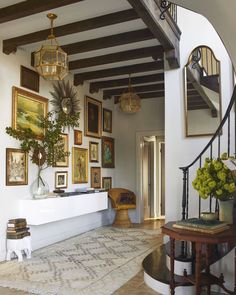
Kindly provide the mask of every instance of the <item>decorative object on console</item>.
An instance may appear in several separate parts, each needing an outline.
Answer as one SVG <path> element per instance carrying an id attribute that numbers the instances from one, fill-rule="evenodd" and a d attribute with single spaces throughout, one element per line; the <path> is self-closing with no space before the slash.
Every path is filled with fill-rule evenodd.
<path id="1" fill-rule="evenodd" d="M 12 88 L 13 95 L 12 106 L 13 104 L 12 119 L 12 128 L 19 130 L 24 130 L 31 129 L 34 134 L 36 138 L 41 139 L 45 133 L 43 128 L 40 124 L 40 118 L 46 116 L 48 109 L 48 99 L 38 95 L 16 87 Z"/>
<path id="2" fill-rule="evenodd" d="M 55 188 L 58 189 L 67 188 L 68 184 L 68 172 L 66 171 L 59 171 L 55 172 Z"/>
<path id="3" fill-rule="evenodd" d="M 101 120 L 102 114 L 102 103 L 99 101 L 85 95 L 85 136 L 88 136 L 100 138 L 102 134 Z"/>
<path id="4" fill-rule="evenodd" d="M 39 92 L 39 74 L 36 72 L 26 67 L 22 66 L 21 65 L 20 83 L 21 86 L 27 88 L 36 92 Z"/>
<path id="5" fill-rule="evenodd" d="M 107 109 L 103 108 L 103 131 L 106 132 L 112 133 L 112 111 Z"/>
<path id="6" fill-rule="evenodd" d="M 62 50 L 57 41 L 53 31 L 53 22 L 58 16 L 52 13 L 46 15 L 50 19 L 51 25 L 51 32 L 48 38 L 48 44 L 46 43 L 43 45 L 41 47 L 38 51 L 34 52 L 34 66 L 40 75 L 47 80 L 62 80 L 68 73 L 68 57 L 66 53 Z"/>
<path id="7" fill-rule="evenodd" d="M 107 191 L 112 188 L 112 177 L 102 177 L 102 188 L 103 188 Z"/>
<path id="8" fill-rule="evenodd" d="M 216 212 L 203 212 L 200 214 L 200 218 L 205 221 L 213 221 L 218 219 L 218 213 Z"/>
<path id="9" fill-rule="evenodd" d="M 101 188 L 101 168 L 99 167 L 91 167 L 91 187 L 94 188 Z"/>
<path id="10" fill-rule="evenodd" d="M 73 147 L 72 150 L 72 182 L 73 184 L 80 183 L 87 183 L 88 181 L 88 150 L 83 148 Z"/>
<path id="11" fill-rule="evenodd" d="M 74 144 L 77 145 L 82 145 L 83 140 L 81 139 L 83 139 L 82 132 L 83 131 L 78 130 L 74 130 Z"/>
<path id="12" fill-rule="evenodd" d="M 57 114 L 57 116 L 61 117 L 64 121 L 64 126 L 66 126 L 69 128 L 79 127 L 80 107 L 80 101 L 78 97 L 77 89 L 68 81 L 63 80 L 53 84 L 53 89 L 55 90 L 50 92 L 51 96 L 52 94 L 53 99 L 49 101 L 53 104 L 53 105 Z"/>
<path id="13" fill-rule="evenodd" d="M 114 143 L 114 138 L 106 137 L 102 137 L 102 148 L 101 146 L 102 154 L 102 167 L 105 168 L 114 168 L 115 166 L 115 160 Z"/>
<path id="14" fill-rule="evenodd" d="M 131 85 L 131 78 L 129 74 L 129 81 L 128 88 L 120 97 L 120 108 L 123 112 L 131 114 L 140 111 L 141 107 L 141 100 L 139 96 L 135 93 L 134 92 Z"/>
<path id="15" fill-rule="evenodd" d="M 55 158 L 55 163 L 54 167 L 68 167 L 69 165 L 69 143 L 68 134 L 63 134 L 62 132 L 60 140 L 56 143 L 56 148 L 59 150 L 63 150 L 64 152 L 64 156 L 59 155 L 59 159 Z"/>
<path id="16" fill-rule="evenodd" d="M 99 162 L 99 143 L 97 142 L 91 142 L 90 140 L 89 145 L 89 161 L 92 162 Z"/>
<path id="17" fill-rule="evenodd" d="M 6 151 L 6 184 L 7 186 L 20 185 L 27 185 L 28 183 L 28 154 L 23 150 L 19 149 L 7 148 Z"/>

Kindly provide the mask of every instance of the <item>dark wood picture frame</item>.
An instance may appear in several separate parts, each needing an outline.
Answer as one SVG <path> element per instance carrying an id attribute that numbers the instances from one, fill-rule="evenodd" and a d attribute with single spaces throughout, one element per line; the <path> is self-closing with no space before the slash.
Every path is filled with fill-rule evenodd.
<path id="1" fill-rule="evenodd" d="M 36 92 L 39 92 L 39 87 L 40 79 L 39 74 L 35 71 L 26 67 L 25 67 L 21 65 L 20 72 L 20 84 L 21 86 L 29 89 Z"/>
<path id="2" fill-rule="evenodd" d="M 91 167 L 90 171 L 91 183 L 91 187 L 94 188 L 101 188 L 101 167 Z"/>
<path id="3" fill-rule="evenodd" d="M 98 163 L 99 161 L 99 144 L 98 142 L 94 142 L 90 141 L 89 144 L 89 161 L 91 162 Z"/>
<path id="4" fill-rule="evenodd" d="M 107 191 L 112 188 L 112 177 L 102 177 L 102 188 L 103 188 Z"/>
<path id="5" fill-rule="evenodd" d="M 55 188 L 58 189 L 67 188 L 68 186 L 68 172 L 66 171 L 56 171 L 55 174 Z"/>
<path id="6" fill-rule="evenodd" d="M 6 185 L 8 186 L 27 185 L 28 183 L 28 153 L 27 153 L 21 149 L 11 148 L 6 148 Z"/>
<path id="7" fill-rule="evenodd" d="M 102 153 L 102 167 L 105 168 L 115 168 L 115 148 L 114 144 L 115 144 L 114 138 L 108 137 L 102 137 L 102 145 L 101 149 Z"/>
<path id="8" fill-rule="evenodd" d="M 103 131 L 106 132 L 112 133 L 112 111 L 108 109 L 104 108 L 103 109 Z"/>
<path id="9" fill-rule="evenodd" d="M 102 128 L 101 124 L 102 114 L 102 102 L 87 96 L 85 96 L 85 125 L 85 136 L 95 137 L 97 138 L 101 138 L 102 134 Z"/>
<path id="10" fill-rule="evenodd" d="M 82 131 L 78 130 L 74 130 L 74 144 L 77 145 L 82 145 L 83 140 Z"/>

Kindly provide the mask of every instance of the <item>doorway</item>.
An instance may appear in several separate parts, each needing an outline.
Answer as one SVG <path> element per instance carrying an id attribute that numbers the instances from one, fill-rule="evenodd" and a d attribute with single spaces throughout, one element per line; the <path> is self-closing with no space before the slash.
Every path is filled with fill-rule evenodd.
<path id="1" fill-rule="evenodd" d="M 139 189 L 139 193 L 140 199 L 139 203 L 140 211 L 140 222 L 143 222 L 143 220 L 152 219 L 159 219 L 164 218 L 165 212 L 165 149 L 164 136 L 157 133 L 150 134 L 150 132 L 147 134 L 140 134 L 139 139 L 137 142 L 139 148 L 137 169 L 139 169 L 137 181 Z"/>

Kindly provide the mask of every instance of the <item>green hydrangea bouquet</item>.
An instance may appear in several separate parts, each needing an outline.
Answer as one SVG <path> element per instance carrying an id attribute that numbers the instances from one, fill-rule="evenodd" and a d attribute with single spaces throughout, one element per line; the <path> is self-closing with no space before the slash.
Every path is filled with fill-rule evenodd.
<path id="1" fill-rule="evenodd" d="M 231 171 L 222 161 L 225 158 L 220 159 L 212 159 L 206 158 L 203 168 L 198 168 L 196 177 L 192 183 L 194 188 L 198 191 L 200 198 L 207 199 L 211 195 L 216 198 L 222 201 L 227 201 L 225 200 L 233 199 L 233 195 L 236 190 L 235 182 Z"/>

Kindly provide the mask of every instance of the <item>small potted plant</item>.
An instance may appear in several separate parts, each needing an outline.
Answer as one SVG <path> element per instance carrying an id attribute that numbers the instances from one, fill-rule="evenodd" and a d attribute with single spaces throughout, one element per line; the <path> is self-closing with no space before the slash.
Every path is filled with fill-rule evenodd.
<path id="1" fill-rule="evenodd" d="M 221 158 L 215 159 L 206 158 L 203 167 L 197 169 L 197 174 L 195 178 L 192 183 L 194 188 L 198 191 L 200 198 L 206 199 L 210 196 L 215 197 L 219 202 L 220 211 L 219 214 L 219 219 L 228 223 L 233 224 L 233 211 L 234 197 L 234 193 L 236 189 L 234 178 L 231 170 L 224 164 L 224 160 L 226 160 L 226 154 L 223 154 Z"/>

